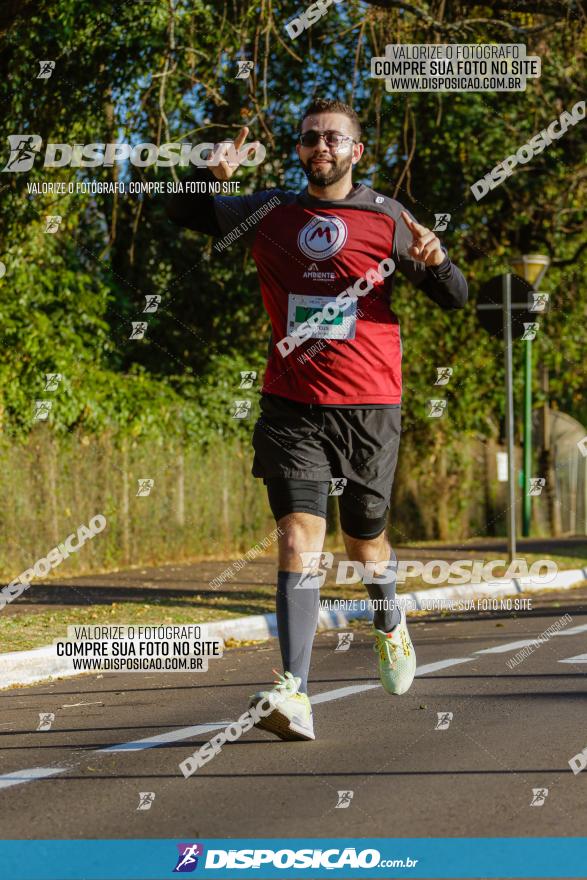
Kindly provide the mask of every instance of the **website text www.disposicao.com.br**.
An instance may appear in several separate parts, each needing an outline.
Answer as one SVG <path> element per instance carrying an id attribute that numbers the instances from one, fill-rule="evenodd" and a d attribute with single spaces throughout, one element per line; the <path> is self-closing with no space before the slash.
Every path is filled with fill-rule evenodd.
<path id="1" fill-rule="evenodd" d="M 345 868 L 351 869 L 396 868 L 411 868 L 417 865 L 418 860 L 409 857 L 394 859 L 387 858 L 382 859 L 379 851 L 375 849 L 366 849 L 358 850 L 353 847 L 342 848 L 314 849 L 293 849 L 281 848 L 277 850 L 265 849 L 209 849 L 206 853 L 204 869 L 258 869 L 263 865 L 284 869 L 299 869 L 318 868 L 335 870 Z"/>

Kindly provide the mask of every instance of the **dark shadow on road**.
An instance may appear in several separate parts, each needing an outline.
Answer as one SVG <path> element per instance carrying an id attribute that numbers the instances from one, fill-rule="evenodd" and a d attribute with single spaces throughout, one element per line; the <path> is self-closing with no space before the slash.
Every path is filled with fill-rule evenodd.
<path id="1" fill-rule="evenodd" d="M 285 772 L 273 773 L 196 773 L 188 778 L 196 782 L 200 779 L 232 779 L 236 778 L 255 779 L 271 778 L 280 779 L 284 778 L 317 777 L 345 778 L 350 777 L 395 777 L 468 776 L 535 774 L 542 775 L 568 773 L 569 767 L 560 769 L 530 768 L 506 770 L 441 770 L 419 771 L 350 771 L 330 772 L 319 770 L 315 772 L 307 771 L 292 773 Z M 147 773 L 145 774 L 116 774 L 99 776 L 95 775 L 87 776 L 62 774 L 54 778 L 34 780 L 36 785 L 50 783 L 54 785 L 65 782 L 78 781 L 94 782 L 99 781 L 161 779 L 177 779 L 185 783 L 186 778 L 181 774 L 165 774 Z M 278 740 L 250 740 L 237 745 L 283 745 L 291 747 L 291 743 L 285 743 Z M 304 747 L 311 748 L 312 743 L 306 742 Z"/>
<path id="2" fill-rule="evenodd" d="M 188 589 L 141 587 L 94 586 L 74 587 L 57 583 L 49 585 L 32 585 L 12 606 L 36 604 L 80 605 L 80 596 L 86 598 L 94 604 L 110 604 L 115 601 L 139 601 L 146 596 L 150 601 L 159 600 L 216 597 L 224 597 L 228 599 L 242 599 L 259 598 L 259 587 L 264 585 L 257 585 L 252 590 L 239 588 L 228 590 L 194 588 Z"/>
<path id="3" fill-rule="evenodd" d="M 568 611 L 564 601 L 565 597 L 558 596 L 557 601 L 561 604 L 555 608 L 549 604 L 527 610 L 515 612 L 495 610 L 472 612 L 462 612 L 439 615 L 422 616 L 417 618 L 408 618 L 409 627 L 416 627 L 422 623 L 451 623 L 463 621 L 483 621 L 508 619 L 521 621 L 527 618 L 552 617 L 561 617 Z M 587 615 L 587 606 L 583 597 L 574 604 L 572 600 L 567 603 L 568 609 L 572 616 L 582 616 Z M 517 599 L 517 595 L 506 598 Z M 547 599 L 540 598 L 544 601 L 555 601 Z"/>
<path id="4" fill-rule="evenodd" d="M 555 679 L 584 677 L 585 673 L 559 672 L 561 673 L 544 673 L 490 674 L 480 673 L 476 675 L 440 675 L 436 673 L 427 674 L 423 676 L 417 676 L 417 681 L 423 681 L 428 678 L 436 680 L 449 680 L 485 678 L 507 679 L 512 678 L 550 678 Z M 124 688 L 124 694 L 163 691 L 167 692 L 176 691 L 207 689 L 218 689 L 266 687 L 268 683 L 267 679 L 255 682 L 220 683 L 197 685 L 161 686 L 138 688 Z M 15 690 L 0 692 L 0 698 L 41 697 L 45 699 L 49 697 L 79 695 L 89 694 L 94 696 L 103 694 L 120 693 L 120 689 L 102 689 L 98 690 L 91 688 L 86 691 L 82 690 L 67 691 L 63 692 L 57 691 L 34 693 L 28 689 L 21 693 Z M 357 683 L 378 683 L 377 677 L 368 676 L 349 679 L 317 679 L 311 682 L 313 687 L 329 684 L 347 686 Z M 26 711 L 29 707 L 16 706 L 12 708 L 7 707 L 2 711 Z M 310 696 L 318 696 L 312 689 Z"/>
<path id="5" fill-rule="evenodd" d="M 585 536 L 574 536 L 563 538 L 540 538 L 518 539 L 516 544 L 518 556 L 524 553 L 540 553 L 577 558 L 587 556 L 587 540 Z M 447 550 L 451 551 L 462 550 L 468 552 L 489 550 L 503 553 L 507 553 L 507 538 L 490 538 L 488 539 L 467 539 L 461 542 L 426 545 L 422 544 L 417 547 L 403 546 L 399 544 L 394 544 L 394 549 L 401 560 L 406 552 Z M 402 553 L 398 553 L 400 549 Z"/>

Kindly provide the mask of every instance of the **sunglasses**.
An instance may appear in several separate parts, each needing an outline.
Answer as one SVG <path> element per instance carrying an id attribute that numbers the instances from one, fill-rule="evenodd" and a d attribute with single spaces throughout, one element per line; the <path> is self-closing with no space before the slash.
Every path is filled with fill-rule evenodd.
<path id="1" fill-rule="evenodd" d="M 336 131 L 320 131 L 312 129 L 299 135 L 299 143 L 305 147 L 313 147 L 317 146 L 321 138 L 324 138 L 325 142 L 328 147 L 339 147 L 349 141 L 356 143 L 355 139 Z"/>

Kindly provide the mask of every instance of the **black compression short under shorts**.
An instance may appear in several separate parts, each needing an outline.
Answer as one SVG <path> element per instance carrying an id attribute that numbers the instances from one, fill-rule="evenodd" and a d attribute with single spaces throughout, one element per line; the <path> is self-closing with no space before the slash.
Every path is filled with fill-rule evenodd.
<path id="1" fill-rule="evenodd" d="M 378 536 L 384 528 L 390 500 L 401 435 L 401 406 L 375 407 L 329 407 L 299 403 L 273 395 L 263 394 L 261 400 L 261 414 L 255 426 L 253 440 L 255 453 L 252 472 L 255 477 L 263 478 L 268 487 L 270 505 L 276 520 L 291 512 L 302 511 L 325 517 L 328 494 L 338 495 L 341 528 L 352 537 L 367 539 Z"/>

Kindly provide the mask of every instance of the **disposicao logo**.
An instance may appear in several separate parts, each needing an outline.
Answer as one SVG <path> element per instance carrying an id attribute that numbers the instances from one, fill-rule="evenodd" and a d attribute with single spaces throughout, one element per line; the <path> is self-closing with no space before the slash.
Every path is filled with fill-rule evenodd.
<path id="1" fill-rule="evenodd" d="M 171 167 L 177 165 L 184 167 L 191 165 L 204 166 L 217 165 L 224 160 L 246 166 L 256 166 L 262 162 L 266 154 L 265 147 L 258 142 L 243 146 L 237 151 L 232 142 L 224 141 L 217 144 L 207 142 L 195 145 L 190 143 L 170 142 L 159 145 L 148 143 L 133 145 L 126 143 L 94 143 L 86 144 L 46 143 L 43 168 L 80 167 L 86 168 L 111 167 L 115 164 L 128 161 L 136 167 Z M 19 173 L 31 171 L 37 155 L 41 154 L 43 142 L 39 135 L 29 134 L 12 134 L 8 136 L 10 155 L 1 171 Z M 204 158 L 204 153 L 208 154 L 208 158 Z"/>
<path id="2" fill-rule="evenodd" d="M 196 843 L 181 843 L 177 845 L 179 853 L 177 863 L 173 870 L 174 873 L 184 873 L 193 872 L 197 867 L 199 857 L 203 856 L 204 850 L 202 844 Z"/>

